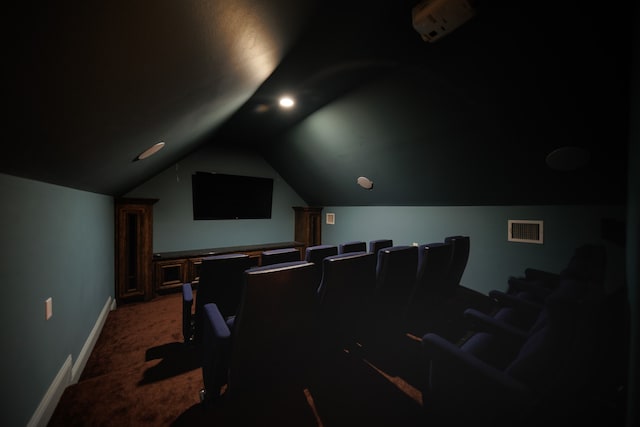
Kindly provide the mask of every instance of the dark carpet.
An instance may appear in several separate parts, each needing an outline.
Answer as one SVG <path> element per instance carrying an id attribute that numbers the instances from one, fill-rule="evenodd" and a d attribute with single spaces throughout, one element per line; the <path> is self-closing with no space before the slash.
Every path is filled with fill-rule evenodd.
<path id="1" fill-rule="evenodd" d="M 223 397 L 212 406 L 200 404 L 199 392 L 203 385 L 198 347 L 182 343 L 181 308 L 181 294 L 162 295 L 149 302 L 124 305 L 109 313 L 103 329 L 78 383 L 66 388 L 49 423 L 50 427 L 91 426 L 239 426 L 251 425 L 270 426 L 328 427 L 361 425 L 376 426 L 413 426 L 424 425 L 420 387 L 421 375 L 424 369 L 419 338 L 426 332 L 435 332 L 454 342 L 461 340 L 468 332 L 462 313 L 465 308 L 472 306 L 486 312 L 492 309 L 491 301 L 485 296 L 461 287 L 455 296 L 435 300 L 417 310 L 420 315 L 388 327 L 373 322 L 369 331 L 334 350 L 325 350 L 315 363 L 317 367 L 309 378 L 308 386 L 296 391 L 279 391 L 273 384 L 249 398 L 239 400 Z"/>

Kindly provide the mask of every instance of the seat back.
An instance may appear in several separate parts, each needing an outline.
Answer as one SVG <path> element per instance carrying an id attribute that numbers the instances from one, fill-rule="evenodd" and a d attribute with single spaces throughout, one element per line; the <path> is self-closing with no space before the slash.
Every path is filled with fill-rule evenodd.
<path id="1" fill-rule="evenodd" d="M 377 253 L 376 282 L 376 286 L 378 290 L 384 292 L 388 290 L 393 292 L 400 291 L 406 294 L 415 285 L 418 257 L 418 247 L 414 246 L 393 246 L 384 248 Z"/>
<path id="2" fill-rule="evenodd" d="M 376 240 L 373 240 L 369 242 L 369 251 L 377 256 L 378 251 L 381 249 L 394 246 L 393 245 L 393 240 L 391 239 L 380 239 Z"/>
<path id="3" fill-rule="evenodd" d="M 323 262 L 324 258 L 338 254 L 338 247 L 335 245 L 317 245 L 315 246 L 311 246 L 306 248 L 305 255 L 305 260 L 314 264 L 314 268 L 316 277 L 316 282 L 319 286 L 322 276 L 322 270 Z"/>
<path id="4" fill-rule="evenodd" d="M 335 321 L 347 325 L 352 325 L 361 317 L 375 286 L 375 265 L 376 259 L 374 254 L 366 252 L 355 252 L 326 257 L 323 261 L 323 273 L 318 292 L 321 313 L 326 321 L 331 322 Z"/>
<path id="5" fill-rule="evenodd" d="M 283 248 L 273 250 L 263 251 L 261 255 L 261 265 L 265 266 L 274 264 L 287 262 L 300 261 L 301 259 L 300 251 L 295 248 Z"/>
<path id="6" fill-rule="evenodd" d="M 436 242 L 419 245 L 418 250 L 418 263 L 416 277 L 416 291 L 421 294 L 425 294 L 433 292 L 440 293 L 446 293 L 446 287 L 448 284 L 447 277 L 451 267 L 453 248 L 451 243 Z"/>
<path id="7" fill-rule="evenodd" d="M 351 242 L 346 242 L 339 244 L 338 249 L 339 249 L 338 253 L 341 254 L 355 252 L 366 252 L 366 243 L 363 241 L 349 241 Z"/>
<path id="8" fill-rule="evenodd" d="M 312 328 L 317 301 L 313 264 L 305 261 L 287 262 L 249 269 L 244 274 L 244 284 L 241 302 L 232 327 L 232 346 L 229 373 L 229 383 L 230 391 L 263 391 L 265 387 L 274 384 L 281 386 L 303 373 L 311 350 Z"/>
<path id="9" fill-rule="evenodd" d="M 578 279 L 588 281 L 593 284 L 602 286 L 605 280 L 606 264 L 606 250 L 603 244 L 586 244 L 575 249 L 574 253 L 567 265 L 560 273 L 560 278 L 565 279 L 569 278 L 574 279 Z"/>
<path id="10" fill-rule="evenodd" d="M 378 306 L 382 304 L 390 315 L 395 315 L 401 313 L 405 313 L 409 303 L 411 294 L 415 286 L 418 256 L 418 247 L 414 246 L 395 246 L 381 249 L 377 254 L 376 273 L 376 301 Z"/>
<path id="11" fill-rule="evenodd" d="M 196 293 L 195 302 L 194 337 L 196 342 L 200 342 L 202 334 L 203 308 L 206 303 L 215 303 L 223 316 L 228 317 L 234 315 L 239 305 L 242 291 L 243 275 L 244 271 L 253 266 L 254 261 L 247 254 L 224 254 L 203 258 L 200 270 L 200 279 Z"/>
<path id="12" fill-rule="evenodd" d="M 593 374 L 602 367 L 601 361 L 593 356 L 600 333 L 591 329 L 599 320 L 597 316 L 599 297 L 583 294 L 586 284 L 576 282 L 567 283 L 562 292 L 555 293 L 548 301 L 536 322 L 505 364 L 498 366 L 486 362 L 468 349 L 466 343 L 462 349 L 432 333 L 423 336 L 423 348 L 427 357 L 427 373 L 423 393 L 424 403 L 430 405 L 430 411 L 440 412 L 442 418 L 436 425 L 462 425 L 471 424 L 508 426 L 519 425 L 543 425 L 543 420 L 558 420 L 556 416 L 563 413 L 575 417 L 571 402 L 590 401 L 593 384 Z M 509 340 L 505 336 L 494 335 L 500 350 Z M 466 411 L 457 411 L 463 405 Z"/>
<path id="13" fill-rule="evenodd" d="M 450 285 L 450 289 L 454 291 L 460 283 L 462 277 L 467 264 L 470 252 L 470 240 L 469 236 L 462 236 L 459 235 L 455 236 L 449 236 L 445 238 L 444 243 L 451 243 L 453 248 L 451 267 L 449 274 Z"/>

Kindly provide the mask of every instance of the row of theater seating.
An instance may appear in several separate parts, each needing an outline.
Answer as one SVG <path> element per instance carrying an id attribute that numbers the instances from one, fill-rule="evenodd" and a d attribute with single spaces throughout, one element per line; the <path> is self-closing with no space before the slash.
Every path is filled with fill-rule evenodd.
<path id="1" fill-rule="evenodd" d="M 306 248 L 305 260 L 295 260 L 293 251 L 279 250 L 263 255 L 263 266 L 252 268 L 250 259 L 244 254 L 219 255 L 203 259 L 193 313 L 194 296 L 190 284 L 183 284 L 183 332 L 185 341 L 203 345 L 203 374 L 207 399 L 215 400 L 222 385 L 227 384 L 232 389 L 259 390 L 274 370 L 280 383 L 283 372 L 275 366 L 286 366 L 287 374 L 294 376 L 301 361 L 310 360 L 308 353 L 311 348 L 324 349 L 344 345 L 343 339 L 352 339 L 366 326 L 370 331 L 372 322 L 383 323 L 400 314 L 410 298 L 416 295 L 418 285 L 429 293 L 427 277 L 435 276 L 429 269 L 445 270 L 440 279 L 448 282 L 433 287 L 435 293 L 445 286 L 457 285 L 462 272 L 452 266 L 463 270 L 469 256 L 469 238 L 465 236 L 450 236 L 442 242 L 417 246 L 393 246 L 389 239 L 380 250 L 373 241 L 370 247 L 378 252 L 348 250 L 349 245 L 323 245 Z M 440 249 L 447 250 L 448 258 L 435 255 Z"/>
<path id="2" fill-rule="evenodd" d="M 581 422 L 590 422 L 589 407 L 603 396 L 596 397 L 603 384 L 603 372 L 612 372 L 604 353 L 615 349 L 604 344 L 603 337 L 611 325 L 604 289 L 606 255 L 603 245 L 584 245 L 577 249 L 564 270 L 558 275 L 534 269 L 526 269 L 524 276 L 509 278 L 507 292 L 495 290 L 490 293 L 498 308 L 489 314 L 470 307 L 463 312 L 474 333 L 461 343 L 452 343 L 434 333 L 425 334 L 422 338 L 425 365 L 428 369 L 422 385 L 424 409 L 436 425 L 462 425 L 468 423 L 484 425 L 576 425 Z M 614 388 L 620 387 L 620 382 L 615 382 Z M 614 330 L 623 327 L 615 324 Z"/>
<path id="3" fill-rule="evenodd" d="M 328 288 L 344 289 L 349 288 L 374 291 L 400 309 L 409 310 L 410 306 L 418 311 L 431 295 L 453 295 L 458 287 L 469 257 L 470 241 L 469 236 L 446 236 L 444 241 L 411 246 L 395 246 L 390 238 L 369 241 L 369 252 L 365 241 L 352 241 L 336 245 L 319 245 L 306 248 L 304 260 L 313 264 L 314 281 L 322 290 L 320 297 L 324 299 Z M 192 314 L 193 294 L 190 283 L 183 284 L 183 334 L 186 342 L 193 340 L 200 341 L 202 328 L 200 327 L 202 306 L 209 302 L 216 302 L 220 311 L 227 317 L 233 314 L 240 301 L 244 271 L 255 265 L 248 256 L 241 254 L 227 254 L 204 258 L 201 265 L 199 286 L 195 312 Z M 261 252 L 261 265 L 266 266 L 290 262 L 300 261 L 300 251 L 294 247 Z M 367 261 L 356 262 L 355 254 L 361 254 Z M 346 279 L 345 283 L 330 284 L 342 276 Z M 322 286 L 323 274 L 327 275 Z"/>

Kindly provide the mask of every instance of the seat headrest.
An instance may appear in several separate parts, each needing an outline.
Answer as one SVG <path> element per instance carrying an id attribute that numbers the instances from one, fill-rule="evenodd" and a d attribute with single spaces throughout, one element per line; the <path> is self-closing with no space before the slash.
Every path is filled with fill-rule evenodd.
<path id="1" fill-rule="evenodd" d="M 312 263 L 305 261 L 292 261 L 286 262 L 273 264 L 264 266 L 254 267 L 250 268 L 245 271 L 246 274 L 260 274 L 268 272 L 277 271 L 287 269 L 300 268 L 308 265 L 310 266 L 314 265 Z"/>

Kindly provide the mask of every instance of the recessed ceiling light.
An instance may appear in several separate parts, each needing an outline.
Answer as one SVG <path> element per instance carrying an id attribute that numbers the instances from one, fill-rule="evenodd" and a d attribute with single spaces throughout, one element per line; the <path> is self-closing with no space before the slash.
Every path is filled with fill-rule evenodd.
<path id="1" fill-rule="evenodd" d="M 257 113 L 264 113 L 270 110 L 270 108 L 268 104 L 261 103 L 261 104 L 256 105 L 255 109 L 253 110 Z"/>
<path id="2" fill-rule="evenodd" d="M 284 108 L 290 108 L 294 106 L 295 102 L 292 97 L 286 96 L 282 96 L 279 101 L 279 105 Z"/>
<path id="3" fill-rule="evenodd" d="M 160 150 L 165 147 L 165 142 L 159 142 L 149 148 L 140 154 L 138 155 L 137 160 L 142 160 L 147 158 L 156 153 Z"/>

